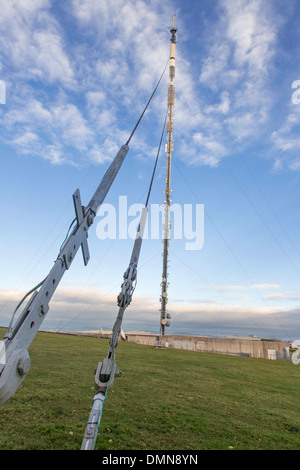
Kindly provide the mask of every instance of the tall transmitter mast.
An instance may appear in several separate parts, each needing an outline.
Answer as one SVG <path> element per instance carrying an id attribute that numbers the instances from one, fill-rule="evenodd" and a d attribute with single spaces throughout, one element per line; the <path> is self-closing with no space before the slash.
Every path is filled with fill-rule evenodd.
<path id="1" fill-rule="evenodd" d="M 171 202 L 170 195 L 171 191 L 170 187 L 171 179 L 171 158 L 173 150 L 172 132 L 173 130 L 173 108 L 175 104 L 175 91 L 173 83 L 175 76 L 175 55 L 177 38 L 176 35 L 177 30 L 175 27 L 175 16 L 174 14 L 172 29 L 170 30 L 171 34 L 171 40 L 169 70 L 169 75 L 170 81 L 168 91 L 168 112 L 167 135 L 167 143 L 166 147 L 167 159 L 166 180 L 165 199 L 165 207 L 163 231 L 163 243 L 164 247 L 163 252 L 163 267 L 161 289 L 162 287 L 160 303 L 161 302 L 160 336 L 165 335 L 165 328 L 170 325 L 170 320 L 171 316 L 166 312 L 166 307 L 168 300 L 167 294 L 168 280 L 168 254 L 170 235 L 170 206 Z"/>

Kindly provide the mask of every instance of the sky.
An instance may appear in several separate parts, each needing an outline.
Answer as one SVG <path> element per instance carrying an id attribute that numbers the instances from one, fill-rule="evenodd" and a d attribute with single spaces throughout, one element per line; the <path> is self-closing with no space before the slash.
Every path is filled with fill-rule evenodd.
<path id="1" fill-rule="evenodd" d="M 0 325 L 8 326 L 13 311 L 25 293 L 44 279 L 52 267 L 74 215 L 72 195 L 79 188 L 83 205 L 87 204 L 120 147 L 126 142 L 168 61 L 170 49 L 170 28 L 175 13 L 177 30 L 174 121 L 171 188 L 173 204 L 191 213 L 194 230 L 200 227 L 202 242 L 188 250 L 187 237 L 170 239 L 168 305 L 171 321 L 168 333 L 212 336 L 249 335 L 293 341 L 300 338 L 300 245 L 299 239 L 300 151 L 300 34 L 299 25 L 300 5 L 297 0 L 185 0 L 108 0 L 0 0 L 0 164 L 1 220 Z M 62 331 L 112 329 L 117 313 L 117 297 L 134 243 L 130 236 L 101 239 L 103 216 L 98 214 L 89 231 L 90 263 L 84 267 L 80 251 L 54 294 L 42 328 Z M 167 106 L 168 70 L 130 143 L 128 155 L 104 202 L 118 212 L 122 200 L 132 209 L 145 202 L 162 131 Z M 138 270 L 138 280 L 133 299 L 124 316 L 123 329 L 159 333 L 162 256 L 163 246 L 159 237 L 149 237 L 143 241 Z M 163 142 L 150 199 L 151 207 L 164 203 L 166 156 Z M 197 207 L 204 209 L 204 218 L 197 219 Z M 128 223 L 136 219 L 133 212 L 128 212 Z"/>

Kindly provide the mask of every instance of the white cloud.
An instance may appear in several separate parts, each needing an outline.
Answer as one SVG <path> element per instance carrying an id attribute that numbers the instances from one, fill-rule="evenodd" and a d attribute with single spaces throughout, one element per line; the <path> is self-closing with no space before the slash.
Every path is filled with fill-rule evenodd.
<path id="1" fill-rule="evenodd" d="M 39 139 L 37 135 L 30 131 L 26 131 L 20 136 L 15 138 L 12 142 L 15 145 L 20 147 L 24 149 L 28 148 L 28 146 L 32 146 L 36 141 L 37 143 Z"/>
<path id="2" fill-rule="evenodd" d="M 66 151 L 64 147 L 69 145 L 81 150 L 85 148 L 92 134 L 78 108 L 73 104 L 67 102 L 66 96 L 57 87 L 54 103 L 51 89 L 43 90 L 47 86 L 63 87 L 68 90 L 76 90 L 76 81 L 74 73 L 64 40 L 63 30 L 51 11 L 52 3 L 46 0 L 7 2 L 0 0 L 1 15 L 0 24 L 2 32 L 0 39 L 3 60 L 10 66 L 6 68 L 10 73 L 7 82 L 7 86 L 9 98 L 1 123 L 4 129 L 1 137 L 20 152 L 40 156 L 56 164 L 69 161 L 67 157 L 63 155 Z"/>
<path id="3" fill-rule="evenodd" d="M 215 33 L 208 41 L 208 48 L 204 51 L 199 78 L 200 86 L 211 91 L 209 96 L 216 96 L 215 102 L 204 103 L 203 110 L 206 115 L 201 127 L 207 138 L 219 143 L 222 148 L 212 147 L 210 154 L 215 158 L 208 160 L 214 164 L 232 152 L 232 139 L 236 140 L 239 144 L 245 147 L 263 134 L 270 122 L 274 97 L 270 88 L 270 80 L 274 65 L 278 43 L 278 34 L 282 23 L 282 19 L 271 3 L 260 0 L 238 0 L 234 2 L 219 0 L 217 10 L 219 17 L 214 27 Z M 200 148 L 198 160 L 203 160 Z M 220 126 L 216 126 L 216 119 L 220 119 Z M 222 115 L 226 117 L 221 123 Z M 203 163 L 208 163 L 206 157 Z M 209 118 L 214 117 L 214 122 Z"/>
<path id="4" fill-rule="evenodd" d="M 274 56 L 278 29 L 278 17 L 272 10 L 270 2 L 265 2 L 261 0 L 238 0 L 234 2 L 219 0 L 219 23 L 216 27 L 215 41 L 210 48 L 209 53 L 204 60 L 199 80 L 214 89 L 224 86 L 234 85 L 247 77 L 252 80 L 261 80 L 269 75 L 271 62 Z"/>
<path id="5" fill-rule="evenodd" d="M 82 150 L 86 149 L 89 142 L 93 138 L 93 133 L 86 122 L 78 108 L 73 104 L 68 103 L 62 105 L 60 104 L 51 108 L 54 123 L 57 128 L 61 129 L 62 138 L 67 145 L 74 145 L 77 149 Z"/>
<path id="6" fill-rule="evenodd" d="M 3 60 L 8 64 L 11 74 L 8 81 L 9 102 L 0 124 L 3 128 L 2 139 L 14 146 L 21 153 L 31 153 L 46 158 L 53 163 L 70 162 L 80 159 L 89 159 L 96 164 L 115 157 L 113 153 L 128 137 L 150 95 L 167 61 L 169 49 L 169 35 L 166 27 L 171 21 L 168 2 L 163 3 L 153 0 L 149 4 L 114 0 L 110 2 L 100 2 L 92 0 L 70 1 L 69 18 L 82 40 L 70 45 L 70 29 L 62 23 L 62 9 L 54 10 L 53 3 L 49 0 L 10 2 L 0 0 L 2 11 L 0 22 L 2 33 L 0 40 Z M 163 100 L 152 101 L 156 110 L 166 109 L 166 94 Z M 147 137 L 140 136 L 141 148 L 149 152 L 150 148 L 146 143 Z M 28 146 L 30 134 L 37 136 L 32 147 Z M 127 116 L 126 120 L 121 119 L 124 109 Z M 70 147 L 78 151 L 70 153 Z"/>
<path id="7" fill-rule="evenodd" d="M 274 46 L 276 43 L 276 31 L 278 24 L 267 3 L 261 0 L 237 0 L 234 2 L 228 2 L 223 0 L 221 3 L 228 17 L 227 32 L 227 37 L 234 42 L 234 51 L 233 59 L 238 68 L 242 67 L 246 65 L 249 71 L 251 77 L 260 79 L 261 75 L 268 76 L 269 72 L 270 61 L 274 53 Z"/>
<path id="8" fill-rule="evenodd" d="M 205 305 L 202 301 L 196 302 L 180 301 L 175 299 L 169 306 L 172 316 L 171 325 L 178 330 L 185 331 L 190 328 L 197 334 L 203 334 L 203 324 L 215 334 L 233 332 L 239 328 L 246 328 L 253 333 L 271 337 L 286 336 L 285 325 L 288 329 L 292 325 L 295 331 L 300 331 L 299 314 L 294 309 L 264 306 L 237 306 L 219 305 L 209 301 Z M 65 330 L 80 329 L 93 329 L 103 327 L 112 328 L 117 314 L 118 308 L 116 304 L 116 293 L 104 293 L 99 286 L 90 285 L 83 288 L 78 285 L 64 285 L 57 290 L 51 301 L 49 314 L 41 327 L 61 328 Z M 125 331 L 129 328 L 152 330 L 154 332 L 158 330 L 159 316 L 157 309 L 157 297 L 135 295 L 130 305 L 126 311 L 123 324 Z M 13 311 L 14 307 L 24 295 L 24 291 L 0 289 L 0 302 L 7 307 L 2 309 L 0 322 L 2 325 L 9 322 L 10 316 L 7 311 Z M 81 324 L 81 327 L 75 326 Z"/>
<path id="9" fill-rule="evenodd" d="M 101 147 L 95 144 L 91 150 L 89 152 L 89 157 L 92 162 L 97 164 L 101 164 L 111 160 L 110 156 L 116 154 L 119 149 L 118 148 L 114 140 L 107 138 L 101 146 Z"/>
<path id="10" fill-rule="evenodd" d="M 201 50 L 202 58 L 197 83 L 193 66 L 182 55 L 179 47 L 178 69 L 175 80 L 176 95 L 175 110 L 176 152 L 189 164 L 217 166 L 223 158 L 234 153 L 232 144 L 235 140 L 239 145 L 234 148 L 246 147 L 249 143 L 263 135 L 264 128 L 269 122 L 272 106 L 272 95 L 269 85 L 269 78 L 274 66 L 275 48 L 280 25 L 280 21 L 270 2 L 266 3 L 261 0 L 239 0 L 233 3 L 220 0 L 215 8 L 218 18 L 213 27 L 215 33 L 207 38 L 206 46 Z"/>
<path id="11" fill-rule="evenodd" d="M 281 125 L 277 130 L 272 132 L 271 137 L 273 148 L 278 154 L 274 169 L 279 169 L 286 167 L 295 171 L 300 171 L 300 160 L 297 154 L 300 149 L 300 139 L 299 135 L 300 125 L 300 104 L 291 104 L 290 102 L 288 109 L 288 114 L 284 117 Z"/>
<path id="12" fill-rule="evenodd" d="M 221 101 L 219 104 L 211 105 L 210 105 L 205 108 L 205 112 L 207 113 L 211 113 L 213 112 L 226 114 L 229 112 L 230 108 L 230 100 L 229 93 L 226 91 L 225 91 L 221 93 Z"/>
<path id="13" fill-rule="evenodd" d="M 3 60 L 10 65 L 11 75 L 8 82 L 9 105 L 0 123 L 5 127 L 3 135 L 6 140 L 16 144 L 23 135 L 36 134 L 40 143 L 33 148 L 33 153 L 44 156 L 54 163 L 69 162 L 83 151 L 82 158 L 87 158 L 96 163 L 112 158 L 114 149 L 121 144 L 135 123 L 167 61 L 169 53 L 169 35 L 168 28 L 174 8 L 172 2 L 120 0 L 105 1 L 87 0 L 71 0 L 68 17 L 81 41 L 71 43 L 69 26 L 63 24 L 60 9 L 56 11 L 50 0 L 40 0 L 12 2 L 0 0 L 2 34 L 0 38 Z M 213 26 L 214 33 L 207 40 L 201 51 L 201 68 L 194 69 L 193 59 L 186 54 L 186 48 L 193 37 L 184 22 L 184 16 L 179 13 L 179 39 L 176 55 L 176 67 L 175 87 L 176 91 L 174 133 L 176 137 L 175 149 L 179 157 L 189 163 L 215 166 L 228 155 L 233 153 L 232 141 L 244 146 L 262 136 L 270 122 L 273 98 L 269 85 L 269 79 L 273 70 L 278 37 L 283 19 L 272 2 L 261 0 L 238 0 L 234 2 L 221 0 L 214 6 L 217 19 Z M 273 147 L 284 152 L 299 148 L 299 139 L 295 131 L 296 122 L 292 123 L 293 109 L 287 122 L 272 134 Z M 166 107 L 166 94 L 168 80 L 167 73 L 151 107 L 156 124 L 162 122 Z M 140 130 L 139 141 L 146 153 L 153 150 L 146 142 L 149 137 Z M 289 163 L 290 169 L 299 169 L 299 162 L 295 158 Z M 80 152 L 73 157 L 68 152 L 68 145 Z M 275 168 L 282 168 L 282 158 L 276 156 Z M 289 140 L 292 125 L 294 134 Z M 124 112 L 127 120 L 120 119 Z M 107 149 L 100 151 L 102 144 Z"/>
<path id="14" fill-rule="evenodd" d="M 280 300 L 289 301 L 294 301 L 299 302 L 300 298 L 300 292 L 298 291 L 299 292 L 294 292 L 284 293 L 280 292 L 268 295 L 265 298 L 269 300 L 282 301 Z"/>
<path id="15" fill-rule="evenodd" d="M 162 66 L 167 62 L 169 46 L 166 40 L 167 31 L 165 25 L 170 23 L 171 19 L 168 9 L 168 2 L 163 3 L 152 0 L 146 3 L 142 1 L 136 2 L 120 0 L 114 0 L 110 2 L 102 2 L 86 0 L 72 0 L 72 12 L 81 28 L 101 46 L 97 63 L 97 70 L 104 81 L 112 87 L 117 83 L 122 91 L 134 80 L 142 90 L 150 91 L 153 87 L 153 81 L 157 80 L 158 76 L 162 71 Z M 132 92 L 137 91 L 132 88 Z M 162 60 L 163 56 L 167 59 Z"/>
<path id="16" fill-rule="evenodd" d="M 45 159 L 50 161 L 53 165 L 57 165 L 65 163 L 67 160 L 64 154 L 62 147 L 58 144 L 56 145 L 47 145 L 42 149 L 42 153 L 41 156 Z"/>
<path id="17" fill-rule="evenodd" d="M 14 100 L 14 104 L 4 116 L 2 121 L 6 128 L 6 140 L 21 153 L 30 153 L 47 159 L 55 164 L 60 163 L 65 163 L 70 161 L 66 151 L 66 147 L 72 147 L 79 151 L 86 150 L 93 141 L 94 134 L 88 123 L 84 118 L 80 110 L 73 104 L 67 102 L 62 98 L 56 103 L 52 103 L 42 102 L 31 96 L 31 92 L 26 89 L 21 92 L 20 96 Z"/>
<path id="18" fill-rule="evenodd" d="M 280 284 L 268 283 L 261 283 L 259 284 L 254 284 L 249 286 L 247 285 L 238 285 L 240 284 L 234 285 L 227 285 L 209 286 L 205 286 L 198 289 L 199 290 L 206 290 L 227 291 L 238 291 L 250 289 L 261 290 L 275 290 L 280 288 Z"/>
<path id="19" fill-rule="evenodd" d="M 279 289 L 280 287 L 280 285 L 276 284 L 271 284 L 265 283 L 263 284 L 255 284 L 250 287 L 253 289 L 265 290 L 274 289 Z"/>
<path id="20" fill-rule="evenodd" d="M 61 27 L 55 19 L 49 12 L 51 4 L 48 0 L 43 0 L 8 2 L 5 0 L 0 0 L 0 7 L 1 11 L 0 24 L 2 32 L 0 39 L 0 45 L 5 59 L 9 61 L 14 70 L 14 74 L 20 78 L 27 79 L 41 80 L 47 83 L 52 83 L 58 81 L 66 86 L 75 87 L 74 75 L 70 61 L 65 51 L 65 47 Z"/>

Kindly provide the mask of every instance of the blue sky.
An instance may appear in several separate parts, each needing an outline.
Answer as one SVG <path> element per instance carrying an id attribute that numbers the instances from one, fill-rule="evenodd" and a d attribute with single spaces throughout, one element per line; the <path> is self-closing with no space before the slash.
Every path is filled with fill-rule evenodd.
<path id="1" fill-rule="evenodd" d="M 0 0 L 0 79 L 6 90 L 5 103 L 0 104 L 0 160 L 1 222 L 0 325 L 7 326 L 14 307 L 25 293 L 46 276 L 52 266 L 73 216 L 72 193 L 79 187 L 83 204 L 87 203 L 120 146 L 126 142 L 168 59 L 172 18 L 175 13 L 178 38 L 176 53 L 174 148 L 172 167 L 172 202 L 179 204 L 204 204 L 204 247 L 197 251 L 186 250 L 184 240 L 170 240 L 169 308 L 172 318 L 168 332 L 205 335 L 254 334 L 262 337 L 295 340 L 300 338 L 300 247 L 299 243 L 300 149 L 299 125 L 300 107 L 296 81 L 300 79 L 299 2 L 271 0 L 154 1 L 112 0 L 26 0 L 12 1 Z M 84 268 L 80 252 L 63 279 L 52 300 L 43 328 L 76 329 L 111 329 L 117 313 L 116 298 L 131 254 L 132 240 L 98 240 L 97 218 L 89 233 L 90 263 Z M 129 205 L 144 202 L 152 171 L 166 110 L 168 79 L 167 73 L 130 145 L 130 150 L 105 202 L 117 206 L 119 196 L 127 196 Z M 137 289 L 123 322 L 124 330 L 159 331 L 159 304 L 162 263 L 162 245 L 159 240 L 144 240 L 140 260 Z M 150 201 L 153 205 L 162 203 L 165 180 L 165 155 L 162 151 Z"/>

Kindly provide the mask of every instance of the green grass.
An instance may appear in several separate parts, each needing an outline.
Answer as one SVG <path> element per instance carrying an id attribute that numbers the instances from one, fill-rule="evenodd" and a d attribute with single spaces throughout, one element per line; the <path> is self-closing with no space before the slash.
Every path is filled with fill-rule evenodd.
<path id="1" fill-rule="evenodd" d="M 116 354 L 118 368 L 122 370 L 122 377 L 115 379 L 113 388 L 107 395 L 95 449 L 104 450 L 225 450 L 232 447 L 237 450 L 285 450 L 300 449 L 300 367 L 291 363 L 169 349 L 161 350 L 135 344 L 120 342 Z M 108 341 L 95 338 L 60 335 L 39 332 L 30 348 L 31 368 L 26 378 L 14 396 L 0 408 L 0 450 L 8 449 L 63 450 L 80 449 L 94 394 L 94 368 L 107 355 Z M 0 338 L 5 333 L 1 329 Z"/>

